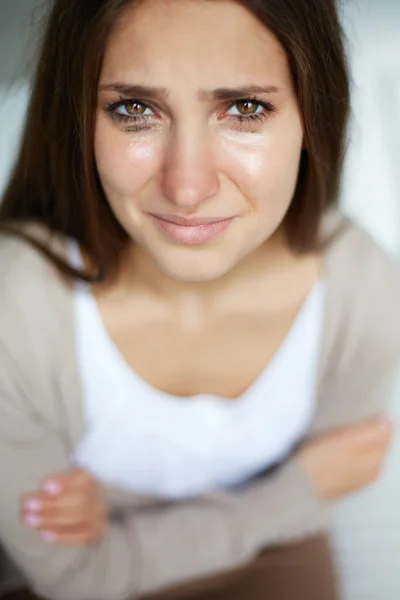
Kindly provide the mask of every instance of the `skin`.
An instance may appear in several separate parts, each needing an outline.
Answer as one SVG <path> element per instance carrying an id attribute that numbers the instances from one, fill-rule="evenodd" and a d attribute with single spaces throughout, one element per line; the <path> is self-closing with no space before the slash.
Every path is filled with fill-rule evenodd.
<path id="1" fill-rule="evenodd" d="M 353 426 L 336 430 L 306 444 L 297 452 L 297 458 L 319 498 L 327 502 L 335 501 L 364 488 L 378 480 L 392 437 L 393 425 L 387 418 L 370 420 Z M 65 545 L 76 545 L 89 544 L 101 538 L 106 531 L 108 523 L 107 508 L 101 493 L 101 489 L 92 477 L 83 470 L 78 469 L 53 476 L 43 484 L 42 489 L 26 496 L 22 501 L 21 515 L 27 526 L 37 530 L 44 542 Z"/>
<path id="2" fill-rule="evenodd" d="M 95 136 L 95 153 L 100 179 L 113 212 L 132 240 L 122 259 L 115 283 L 93 289 L 105 327 L 125 360 L 140 377 L 164 392 L 188 398 L 201 393 L 210 393 L 232 402 L 250 385 L 277 352 L 304 301 L 320 275 L 320 257 L 316 254 L 297 256 L 288 249 L 281 227 L 293 196 L 303 144 L 303 127 L 285 52 L 275 37 L 241 6 L 229 1 L 154 0 L 126 12 L 113 30 L 107 46 L 99 86 Z M 108 516 L 99 487 L 89 474 L 78 469 L 54 476 L 22 500 L 22 517 L 28 526 L 36 528 L 45 541 L 66 544 L 86 544 L 103 535 Z M 373 421 L 329 435 L 305 446 L 298 455 L 317 493 L 328 501 L 356 490 L 376 479 L 388 445 L 392 429 L 386 421 Z M 228 230 L 210 242 L 195 246 L 170 240 L 155 223 L 149 213 L 216 218 L 235 217 Z M 118 84 L 157 88 L 159 92 L 122 93 Z M 116 112 L 133 117 L 129 122 L 116 120 Z M 257 88 L 264 91 L 237 92 L 238 88 Z M 220 88 L 230 91 L 221 98 Z"/>
<path id="3" fill-rule="evenodd" d="M 105 89 L 100 92 L 95 141 L 96 161 L 101 181 L 112 209 L 122 225 L 142 250 L 137 259 L 155 262 L 155 278 L 158 269 L 169 278 L 183 282 L 207 282 L 218 279 L 235 269 L 240 262 L 256 250 L 267 257 L 276 245 L 273 235 L 279 228 L 290 204 L 296 183 L 303 140 L 303 127 L 285 52 L 273 35 L 244 8 L 232 2 L 199 2 L 192 0 L 165 2 L 155 0 L 127 13 L 115 29 L 109 42 L 100 80 L 100 88 L 107 88 L 118 82 L 163 89 L 165 93 L 155 92 L 134 97 Z M 148 213 L 172 213 L 179 216 L 214 217 L 236 217 L 234 224 L 214 243 L 195 248 L 170 242 L 158 231 Z M 147 108 L 141 120 L 119 123 L 111 119 L 104 107 L 121 99 L 141 101 Z M 255 98 L 256 121 L 235 103 L 250 97 Z M 235 89 L 254 86 L 277 89 L 268 93 L 234 93 Z M 220 88 L 232 91 L 233 98 L 227 101 L 214 96 Z M 272 105 L 269 110 L 257 105 L 256 101 L 267 102 Z M 116 114 L 128 115 L 127 107 L 120 107 Z M 225 23 L 215 36 L 216 23 Z M 126 132 L 133 127 L 140 130 Z"/>
<path id="4" fill-rule="evenodd" d="M 124 15 L 110 37 L 100 79 L 95 144 L 96 160 L 102 184 L 113 211 L 133 241 L 120 266 L 120 277 L 110 288 L 94 290 L 106 328 L 129 365 L 152 386 L 175 395 L 190 396 L 209 392 L 224 398 L 236 398 L 250 385 L 276 352 L 319 274 L 318 255 L 296 256 L 287 248 L 281 226 L 294 193 L 303 141 L 303 128 L 286 54 L 274 36 L 242 7 L 230 2 L 177 1 L 146 3 Z M 237 217 L 228 230 L 211 243 L 195 246 L 173 242 L 157 229 L 149 213 L 204 217 Z M 135 100 L 150 107 L 148 121 L 118 122 L 108 110 L 122 99 L 132 108 L 134 97 L 113 90 L 117 82 L 164 89 L 165 93 L 148 93 Z M 240 114 L 246 97 L 237 88 L 271 88 L 252 96 L 256 120 Z M 232 98 L 227 101 L 217 97 L 219 88 L 228 89 Z M 220 35 L 214 36 L 216 24 L 225 23 Z M 127 105 L 114 110 L 127 114 Z"/>

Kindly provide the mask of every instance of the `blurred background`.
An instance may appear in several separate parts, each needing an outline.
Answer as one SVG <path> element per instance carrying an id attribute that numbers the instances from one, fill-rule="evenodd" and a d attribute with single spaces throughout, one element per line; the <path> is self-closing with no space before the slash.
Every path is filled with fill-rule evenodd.
<path id="1" fill-rule="evenodd" d="M 400 257 L 400 0 L 342 0 L 344 25 L 346 30 L 353 75 L 353 115 L 341 203 L 344 210 L 363 226 L 392 254 Z M 344 600 L 400 600 L 400 437 L 397 436 L 383 480 L 373 488 L 354 497 L 337 508 L 335 521 L 334 540 L 341 569 Z M 35 43 L 40 32 L 41 18 L 49 0 L 0 0 L 0 195 L 5 184 L 18 144 L 29 92 L 29 71 L 34 63 Z M 400 372 L 399 381 L 393 400 L 394 414 L 400 427 Z"/>

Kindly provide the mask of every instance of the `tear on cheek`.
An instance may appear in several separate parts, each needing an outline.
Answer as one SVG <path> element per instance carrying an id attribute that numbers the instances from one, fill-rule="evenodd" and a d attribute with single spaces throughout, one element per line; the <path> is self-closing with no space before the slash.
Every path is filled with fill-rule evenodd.
<path id="1" fill-rule="evenodd" d="M 132 161 L 140 161 L 140 162 L 144 161 L 153 160 L 157 153 L 156 149 L 153 145 L 147 144 L 142 144 L 133 142 L 130 146 L 128 153 L 129 159 Z"/>

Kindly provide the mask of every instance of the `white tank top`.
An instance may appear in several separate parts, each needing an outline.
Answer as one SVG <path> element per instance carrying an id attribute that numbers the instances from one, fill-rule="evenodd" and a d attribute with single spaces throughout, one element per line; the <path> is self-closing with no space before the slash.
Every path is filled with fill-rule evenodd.
<path id="1" fill-rule="evenodd" d="M 240 398 L 230 401 L 208 394 L 201 394 L 187 398 L 176 397 L 153 388 L 131 369 L 107 333 L 90 287 L 79 283 L 74 290 L 74 303 L 77 351 L 86 424 L 84 435 L 72 459 L 106 484 L 120 487 L 128 491 L 170 499 L 181 499 L 222 488 L 238 486 L 286 457 L 307 431 L 315 411 L 318 361 L 323 326 L 325 287 L 322 282 L 317 282 L 299 313 L 286 338 L 269 364 Z M 75 244 L 71 249 L 73 265 L 80 266 L 79 252 Z"/>

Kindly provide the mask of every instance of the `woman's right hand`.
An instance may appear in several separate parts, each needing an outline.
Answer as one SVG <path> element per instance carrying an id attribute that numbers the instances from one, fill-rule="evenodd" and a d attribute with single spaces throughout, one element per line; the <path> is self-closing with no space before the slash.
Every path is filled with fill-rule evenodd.
<path id="1" fill-rule="evenodd" d="M 108 523 L 107 505 L 102 495 L 101 488 L 93 477 L 82 468 L 72 468 L 66 472 L 52 476 L 46 481 L 41 489 L 34 492 L 22 499 L 22 518 L 24 523 L 31 528 L 36 529 L 44 541 L 58 544 L 75 545 L 84 545 L 96 542 L 104 536 Z"/>
<path id="2" fill-rule="evenodd" d="M 337 500 L 361 489 L 375 482 L 380 475 L 394 432 L 394 424 L 389 417 L 377 419 L 377 418 L 330 432 L 305 444 L 298 452 L 297 456 L 308 477 L 321 499 L 328 501 Z"/>

